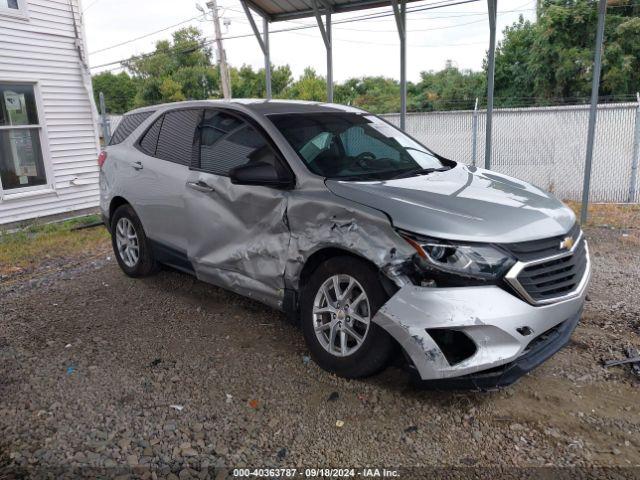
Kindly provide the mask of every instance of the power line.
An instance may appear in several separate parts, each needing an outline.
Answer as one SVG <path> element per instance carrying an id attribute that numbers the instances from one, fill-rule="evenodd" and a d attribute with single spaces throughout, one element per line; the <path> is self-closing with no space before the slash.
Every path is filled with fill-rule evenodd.
<path id="1" fill-rule="evenodd" d="M 408 44 L 412 48 L 428 48 L 451 47 L 469 46 L 478 45 L 485 45 L 487 42 L 472 42 L 468 43 L 464 43 L 444 44 L 440 43 L 432 45 L 422 44 Z M 347 39 L 333 38 L 334 41 L 350 43 L 367 44 L 371 45 L 384 46 L 388 46 L 397 47 L 397 43 L 381 42 L 371 41 L 367 40 Z M 315 36 L 299 32 L 290 32 L 293 34 L 310 38 L 315 38 Z"/>
<path id="2" fill-rule="evenodd" d="M 192 21 L 203 17 L 205 15 L 199 15 L 170 26 L 168 26 L 159 30 L 145 34 L 141 36 L 128 40 L 106 47 L 99 49 L 89 53 L 91 55 L 102 52 L 125 45 L 148 37 L 168 30 Z"/>
<path id="3" fill-rule="evenodd" d="M 83 14 L 93 6 L 101 0 L 95 0 L 92 2 L 82 10 L 82 12 Z"/>

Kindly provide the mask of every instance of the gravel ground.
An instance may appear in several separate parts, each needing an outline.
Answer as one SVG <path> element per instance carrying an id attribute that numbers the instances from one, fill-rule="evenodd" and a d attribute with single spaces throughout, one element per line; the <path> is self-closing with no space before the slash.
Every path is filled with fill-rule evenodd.
<path id="1" fill-rule="evenodd" d="M 231 467 L 462 466 L 528 467 L 533 466 L 640 466 L 640 382 L 628 366 L 603 369 L 600 360 L 623 356 L 626 345 L 640 346 L 640 242 L 619 230 L 588 229 L 594 272 L 584 318 L 568 347 L 512 387 L 491 393 L 433 392 L 415 388 L 404 371 L 394 366 L 374 378 L 351 382 L 326 373 L 309 361 L 301 333 L 281 313 L 171 270 L 141 281 L 124 276 L 108 251 L 89 260 L 35 272 L 29 281 L 0 284 L 0 477 L 43 474 L 50 469 L 92 468 L 112 474 L 127 472 L 143 478 L 203 478 Z"/>

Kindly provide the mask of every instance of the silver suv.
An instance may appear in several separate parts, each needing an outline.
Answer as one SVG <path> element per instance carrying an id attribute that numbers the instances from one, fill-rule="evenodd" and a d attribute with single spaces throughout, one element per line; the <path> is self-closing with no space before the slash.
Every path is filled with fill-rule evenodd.
<path id="1" fill-rule="evenodd" d="M 241 100 L 184 102 L 138 109 L 125 115 L 100 159 L 101 212 L 110 231 L 117 261 L 126 274 L 135 277 L 153 274 L 164 264 L 283 311 L 299 321 L 311 355 L 322 368 L 345 377 L 363 377 L 379 371 L 402 351 L 411 370 L 435 388 L 491 388 L 508 385 L 555 353 L 568 342 L 581 314 L 590 272 L 587 244 L 571 210 L 551 195 L 531 185 L 505 175 L 464 165 L 441 157 L 380 118 L 358 109 L 332 104 L 281 101 Z"/>

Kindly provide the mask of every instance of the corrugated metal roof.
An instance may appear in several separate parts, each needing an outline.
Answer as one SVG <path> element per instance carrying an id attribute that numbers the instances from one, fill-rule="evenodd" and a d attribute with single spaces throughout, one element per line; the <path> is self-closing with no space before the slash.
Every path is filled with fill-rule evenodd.
<path id="1" fill-rule="evenodd" d="M 248 6 L 273 22 L 314 16 L 314 7 L 313 0 L 245 0 Z M 331 12 L 332 13 L 338 13 L 373 8 L 392 5 L 389 0 L 318 0 L 318 8 L 321 13 Z M 407 0 L 408 3 L 418 0 Z"/>

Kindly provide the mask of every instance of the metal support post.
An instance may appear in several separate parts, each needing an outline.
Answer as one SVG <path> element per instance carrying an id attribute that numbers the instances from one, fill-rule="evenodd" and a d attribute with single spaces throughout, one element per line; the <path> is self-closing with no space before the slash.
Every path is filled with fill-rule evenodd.
<path id="1" fill-rule="evenodd" d="M 407 93 L 406 70 L 406 0 L 400 0 L 400 7 L 398 4 L 398 0 L 391 0 L 399 36 L 400 42 L 400 93 L 401 97 L 400 126 L 401 130 L 405 130 L 406 124 L 406 114 L 407 108 L 406 101 Z"/>
<path id="2" fill-rule="evenodd" d="M 327 101 L 332 104 L 333 100 L 333 79 L 332 56 L 331 27 L 331 13 L 329 7 L 325 5 L 326 13 L 326 19 L 324 23 L 316 0 L 314 0 L 313 3 L 314 14 L 326 49 L 327 63 Z"/>
<path id="3" fill-rule="evenodd" d="M 264 40 L 257 27 L 248 5 L 244 0 L 240 0 L 243 9 L 265 58 L 265 70 L 266 92 L 267 99 L 271 99 L 271 75 L 268 32 L 268 19 L 266 16 L 262 16 L 263 20 L 264 34 Z"/>
<path id="4" fill-rule="evenodd" d="M 110 121 L 107 114 L 106 109 L 105 98 L 103 92 L 99 92 L 99 101 L 101 120 L 104 141 L 105 145 L 109 145 L 111 137 Z"/>
<path id="5" fill-rule="evenodd" d="M 585 225 L 587 221 L 590 185 L 596 124 L 601 68 L 602 53 L 604 33 L 607 0 L 599 0 L 598 9 L 598 21 L 595 50 L 591 97 L 591 101 L 589 117 L 584 176 L 580 224 Z"/>
<path id="6" fill-rule="evenodd" d="M 491 169 L 492 141 L 492 120 L 493 114 L 494 92 L 495 60 L 496 27 L 497 7 L 497 0 L 487 0 L 488 8 L 490 32 L 490 42 L 488 55 L 487 82 L 487 106 L 486 129 L 485 152 L 485 169 Z"/>
<path id="7" fill-rule="evenodd" d="M 640 161 L 640 93 L 637 93 L 637 102 L 638 104 L 636 110 L 635 122 L 633 155 L 632 159 L 631 174 L 627 203 L 631 203 L 635 202 L 637 187 L 638 165 Z"/>
<path id="8" fill-rule="evenodd" d="M 476 167 L 477 153 L 477 146 L 478 124 L 478 98 L 476 98 L 472 120 L 472 165 Z"/>
<path id="9" fill-rule="evenodd" d="M 334 90 L 333 77 L 333 67 L 332 44 L 332 36 L 331 13 L 327 12 L 325 16 L 325 23 L 328 41 L 329 41 L 329 46 L 327 49 L 327 101 L 332 104 L 334 100 L 333 97 Z"/>
<path id="10" fill-rule="evenodd" d="M 266 96 L 267 100 L 271 100 L 272 96 L 271 66 L 270 59 L 269 34 L 269 24 L 267 18 L 263 16 L 263 26 L 264 44 L 265 48 L 264 52 L 265 72 L 266 92 Z"/>

